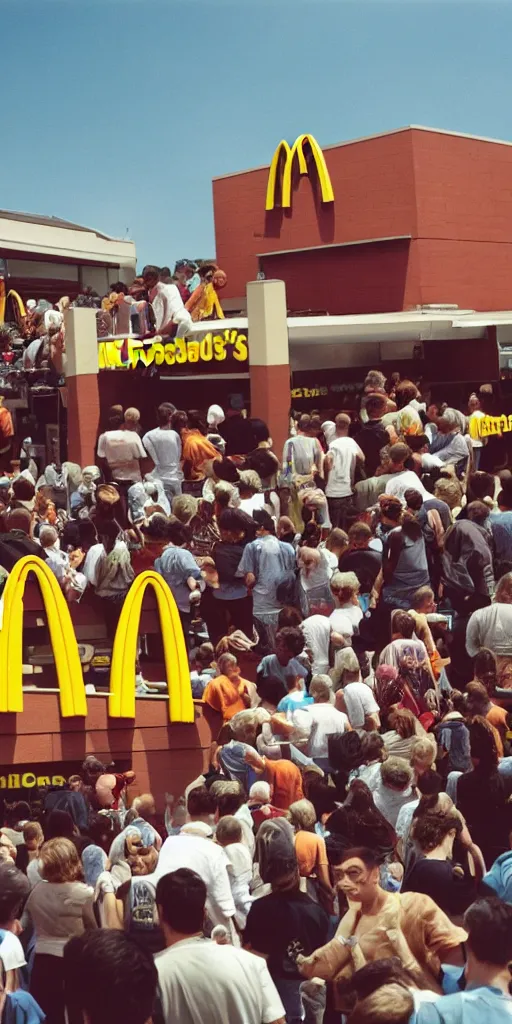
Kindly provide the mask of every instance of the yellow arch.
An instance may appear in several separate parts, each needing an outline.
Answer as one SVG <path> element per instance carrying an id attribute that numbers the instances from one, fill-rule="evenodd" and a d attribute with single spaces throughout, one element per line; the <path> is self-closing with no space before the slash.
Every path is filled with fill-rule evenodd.
<path id="1" fill-rule="evenodd" d="M 149 570 L 136 577 L 125 599 L 119 620 L 113 648 L 110 682 L 109 713 L 110 717 L 135 718 L 135 666 L 142 602 L 147 587 L 151 585 L 156 595 L 164 647 L 164 654 L 169 701 L 169 721 L 174 722 L 194 722 L 194 712 L 188 660 L 180 617 L 172 592 L 161 576 L 155 572 Z"/>
<path id="2" fill-rule="evenodd" d="M 10 289 L 7 295 L 7 301 L 11 296 L 16 303 L 18 307 L 18 311 L 20 319 L 26 317 L 26 311 L 24 303 L 21 297 L 18 292 L 13 289 Z"/>
<path id="3" fill-rule="evenodd" d="M 284 152 L 285 167 L 290 159 L 291 151 L 290 147 L 285 140 L 281 140 L 275 151 L 269 170 L 266 198 L 266 210 L 269 211 L 274 209 L 276 205 L 276 194 L 278 182 L 278 175 L 282 154 Z"/>
<path id="4" fill-rule="evenodd" d="M 56 578 L 45 562 L 34 556 L 26 556 L 18 561 L 9 575 L 4 591 L 4 607 L 2 628 L 0 632 L 0 712 L 23 712 L 22 663 L 23 600 L 26 581 L 30 572 L 34 572 L 39 584 L 47 616 L 60 693 L 60 709 L 62 717 L 84 716 L 88 713 L 82 672 L 77 643 L 68 606 Z"/>
<path id="5" fill-rule="evenodd" d="M 313 136 L 308 134 L 304 134 L 298 137 L 291 148 L 284 140 L 280 142 L 275 152 L 269 171 L 266 200 L 266 210 L 273 210 L 276 204 L 276 195 L 281 155 L 284 150 L 285 156 L 280 204 L 282 208 L 291 208 L 292 202 L 292 173 L 295 154 L 298 158 L 300 176 L 309 173 L 308 166 L 304 151 L 304 145 L 308 142 L 316 168 L 321 191 L 321 198 L 323 203 L 334 202 L 334 193 L 329 173 L 322 150 Z"/>

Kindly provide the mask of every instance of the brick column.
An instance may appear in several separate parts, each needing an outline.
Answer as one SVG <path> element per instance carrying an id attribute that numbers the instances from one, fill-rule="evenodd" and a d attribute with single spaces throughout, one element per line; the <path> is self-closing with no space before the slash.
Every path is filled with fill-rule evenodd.
<path id="1" fill-rule="evenodd" d="M 278 280 L 251 281 L 247 285 L 247 305 L 249 344 L 251 415 L 263 419 L 268 425 L 277 457 L 281 460 L 284 443 L 289 434 L 290 378 L 289 351 L 285 283 Z"/>
<path id="2" fill-rule="evenodd" d="M 95 451 L 100 415 L 98 364 L 98 349 L 95 311 L 87 308 L 70 308 L 64 312 L 65 324 L 67 406 L 67 420 L 68 426 L 67 445 L 68 459 L 84 467 L 95 463 Z"/>

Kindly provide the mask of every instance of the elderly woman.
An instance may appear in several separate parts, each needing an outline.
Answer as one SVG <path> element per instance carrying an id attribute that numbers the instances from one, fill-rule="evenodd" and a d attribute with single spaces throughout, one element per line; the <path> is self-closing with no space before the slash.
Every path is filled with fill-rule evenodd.
<path id="1" fill-rule="evenodd" d="M 237 712 L 245 710 L 250 703 L 247 682 L 241 678 L 239 668 L 236 657 L 232 654 L 227 653 L 220 656 L 218 660 L 218 667 L 219 675 L 211 680 L 207 685 L 203 693 L 203 701 L 222 714 L 223 722 L 229 721 Z"/>
<path id="2" fill-rule="evenodd" d="M 466 649 L 469 656 L 474 658 L 482 648 L 491 649 L 496 656 L 498 673 L 498 684 L 505 689 L 512 689 L 512 573 L 507 573 L 498 582 L 493 603 L 486 607 L 474 611 L 468 622 L 466 632 Z"/>
<path id="3" fill-rule="evenodd" d="M 465 419 L 459 411 L 451 408 L 447 408 L 438 422 L 438 432 L 430 447 L 430 452 L 437 455 L 443 464 L 454 464 L 458 477 L 466 470 L 470 454 L 469 449 L 463 433 L 465 426 Z"/>
<path id="4" fill-rule="evenodd" d="M 299 601 L 301 610 L 305 617 L 318 614 L 326 615 L 333 610 L 334 602 L 333 596 L 329 584 L 331 573 L 327 558 L 327 552 L 323 549 L 306 546 L 301 546 L 298 551 L 297 562 L 299 569 L 298 589 L 299 593 Z"/>

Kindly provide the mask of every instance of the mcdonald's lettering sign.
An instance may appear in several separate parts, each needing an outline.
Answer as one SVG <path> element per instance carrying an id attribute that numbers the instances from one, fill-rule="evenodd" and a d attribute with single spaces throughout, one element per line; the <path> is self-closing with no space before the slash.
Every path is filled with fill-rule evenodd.
<path id="1" fill-rule="evenodd" d="M 40 586 L 50 634 L 60 695 L 60 714 L 66 718 L 87 715 L 87 701 L 77 642 L 69 609 L 57 580 L 46 563 L 36 557 L 26 556 L 18 561 L 9 575 L 3 594 L 4 609 L 2 627 L 0 631 L 0 712 L 18 713 L 23 711 L 22 638 L 23 626 L 23 597 L 28 574 L 33 572 Z M 194 710 L 187 657 L 180 617 L 173 595 L 165 581 L 156 572 L 148 571 L 137 577 L 128 592 L 121 613 L 113 647 L 110 682 L 109 713 L 111 717 L 135 718 L 135 661 L 143 597 L 148 585 L 153 588 L 156 595 L 163 638 L 167 685 L 169 696 L 169 721 L 174 722 L 194 722 Z"/>
<path id="2" fill-rule="evenodd" d="M 291 208 L 292 202 L 292 176 L 294 160 L 297 154 L 300 175 L 308 175 L 310 170 L 304 148 L 307 143 L 309 147 L 313 163 L 314 163 L 320 187 L 321 199 L 324 204 L 334 202 L 334 194 L 330 177 L 322 150 L 313 136 L 308 134 L 303 134 L 297 138 L 292 147 L 284 140 L 281 141 L 275 151 L 269 171 L 266 198 L 266 210 L 270 211 L 279 206 L 283 208 Z"/>

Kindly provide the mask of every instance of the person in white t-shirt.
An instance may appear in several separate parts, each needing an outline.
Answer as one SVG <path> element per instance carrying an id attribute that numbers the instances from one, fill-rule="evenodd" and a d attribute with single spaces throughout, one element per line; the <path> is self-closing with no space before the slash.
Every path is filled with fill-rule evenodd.
<path id="1" fill-rule="evenodd" d="M 152 459 L 155 465 L 154 476 L 161 480 L 167 497 L 171 501 L 173 497 L 180 495 L 182 491 L 183 473 L 180 464 L 182 448 L 180 435 L 171 427 L 171 420 L 176 408 L 170 403 L 162 403 L 157 410 L 158 426 L 145 434 L 142 440 L 145 449 Z"/>
<path id="2" fill-rule="evenodd" d="M 124 421 L 121 415 L 115 413 L 109 417 L 109 429 L 98 438 L 97 457 L 106 461 L 114 482 L 125 486 L 142 481 L 140 466 L 140 460 L 146 458 L 146 453 L 139 436 L 135 431 L 124 429 L 122 425 Z"/>
<path id="3" fill-rule="evenodd" d="M 328 676 L 314 676 L 310 685 L 310 696 L 314 698 L 314 703 L 309 705 L 304 709 L 311 721 L 311 725 L 307 745 L 306 752 L 325 773 L 331 770 L 328 757 L 328 738 L 332 735 L 340 735 L 351 728 L 347 715 L 336 708 L 331 702 L 331 696 L 332 690 Z"/>
<path id="4" fill-rule="evenodd" d="M 345 511 L 352 503 L 352 496 L 357 462 L 364 463 L 364 454 L 359 446 L 348 434 L 351 422 L 349 415 L 340 412 L 335 419 L 336 435 L 329 448 L 324 460 L 324 474 L 326 482 L 325 492 L 327 500 L 332 528 L 345 527 Z"/>
<path id="5" fill-rule="evenodd" d="M 402 442 L 398 442 L 389 449 L 389 455 L 391 466 L 391 476 L 386 484 L 385 493 L 398 498 L 405 507 L 405 492 L 409 489 L 414 489 L 422 495 L 423 500 L 428 500 L 433 497 L 426 489 L 417 473 L 412 469 L 408 469 L 405 465 L 412 456 L 412 452 L 408 445 Z"/>
<path id="6" fill-rule="evenodd" d="M 190 333 L 193 328 L 192 317 L 185 307 L 179 289 L 175 284 L 161 282 L 160 277 L 160 270 L 157 266 L 148 265 L 143 270 L 142 276 L 155 317 L 155 328 L 158 334 L 168 335 L 175 331 L 180 338 Z"/>
<path id="7" fill-rule="evenodd" d="M 26 964 L 25 954 L 21 943 L 18 937 L 21 927 L 19 920 L 24 902 L 30 890 L 30 886 L 26 876 L 19 871 L 11 859 L 0 861 L 0 929 L 5 934 L 0 943 L 0 957 L 6 977 L 5 982 L 5 988 L 11 992 L 19 987 L 17 971 Z"/>
<path id="8" fill-rule="evenodd" d="M 229 1021 L 239 1021 L 245 1024 L 276 1024 L 284 1022 L 285 1011 L 264 959 L 232 945 L 221 945 L 204 937 L 203 925 L 206 896 L 206 883 L 193 871 L 183 868 L 164 875 L 158 882 L 156 894 L 159 915 L 167 949 L 154 957 L 158 975 L 158 996 L 160 1005 L 155 1017 L 166 1022 L 178 1021 L 182 1024 L 224 1024 Z"/>
<path id="9" fill-rule="evenodd" d="M 380 726 L 379 706 L 369 685 L 361 681 L 346 682 L 336 693 L 335 701 L 337 709 L 347 714 L 352 729 L 363 729 L 367 731 L 378 730 Z"/>

